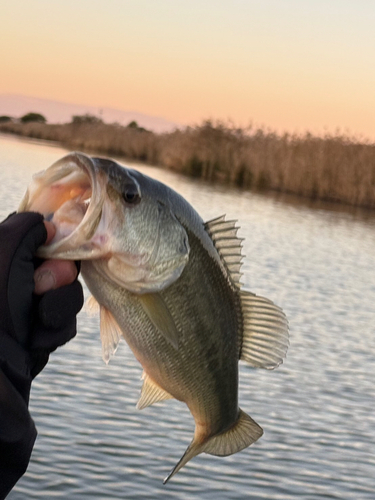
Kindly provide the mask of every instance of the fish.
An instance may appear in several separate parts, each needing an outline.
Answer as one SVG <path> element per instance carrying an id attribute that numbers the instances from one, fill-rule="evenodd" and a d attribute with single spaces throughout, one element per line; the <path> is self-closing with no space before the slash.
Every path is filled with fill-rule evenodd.
<path id="1" fill-rule="evenodd" d="M 164 484 L 200 452 L 223 457 L 248 448 L 262 436 L 263 430 L 238 404 L 239 365 L 240 359 L 255 368 L 274 369 L 284 361 L 289 343 L 289 326 L 284 311 L 270 300 L 244 289 L 241 281 L 242 241 L 238 236 L 238 222 L 221 216 L 205 222 L 191 205 L 179 194 L 168 186 L 133 169 L 127 168 L 110 159 L 92 157 L 75 151 L 34 176 L 17 211 L 36 211 L 55 224 L 57 231 L 51 243 L 40 248 L 39 257 L 81 260 L 81 274 L 92 296 L 91 307 L 100 309 L 100 331 L 104 361 L 108 362 L 123 337 L 143 368 L 143 382 L 137 409 L 143 409 L 158 402 L 173 398 L 186 404 L 195 422 L 194 436 L 182 457 L 164 480 Z"/>

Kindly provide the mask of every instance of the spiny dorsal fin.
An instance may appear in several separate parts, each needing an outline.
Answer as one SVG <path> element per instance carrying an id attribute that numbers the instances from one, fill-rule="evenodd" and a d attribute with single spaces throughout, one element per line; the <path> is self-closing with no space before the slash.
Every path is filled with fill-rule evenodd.
<path id="1" fill-rule="evenodd" d="M 137 409 L 141 410 L 157 402 L 173 398 L 173 396 L 163 389 L 157 384 L 143 371 L 143 383 L 141 391 L 141 395 L 137 404 Z"/>
<path id="2" fill-rule="evenodd" d="M 225 215 L 222 216 L 204 223 L 205 228 L 212 240 L 221 258 L 223 264 L 227 271 L 231 281 L 235 287 L 240 288 L 241 286 L 240 280 L 242 275 L 240 271 L 243 259 L 242 250 L 242 243 L 243 239 L 238 238 L 237 235 L 238 230 L 237 221 L 233 220 L 225 221 Z"/>
<path id="3" fill-rule="evenodd" d="M 289 342 L 288 322 L 284 313 L 280 308 L 267 299 L 245 291 L 239 291 L 240 295 L 243 321 L 243 335 L 240 359 L 245 361 L 255 367 L 273 369 L 281 364 L 288 348 Z M 213 242 L 221 258 L 223 264 L 228 273 L 231 282 L 237 289 L 241 288 L 240 279 L 241 275 L 240 270 L 243 257 L 242 252 L 242 239 L 237 237 L 238 228 L 236 225 L 237 221 L 225 221 L 225 215 L 206 222 L 205 227 Z"/>
<path id="4" fill-rule="evenodd" d="M 100 305 L 100 334 L 102 345 L 102 357 L 107 365 L 112 355 L 114 355 L 118 347 L 119 342 L 122 336 L 121 330 L 113 316 L 111 312 L 104 307 Z"/>
<path id="5" fill-rule="evenodd" d="M 249 446 L 261 437 L 263 433 L 262 428 L 248 415 L 239 408 L 238 421 L 227 431 L 212 437 L 205 442 L 201 443 L 199 439 L 196 435 L 182 457 L 163 482 L 165 484 L 190 460 L 195 456 L 203 452 L 214 455 L 221 456 L 226 456 L 240 451 Z"/>
<path id="6" fill-rule="evenodd" d="M 154 325 L 170 344 L 176 349 L 178 349 L 178 342 L 179 336 L 177 328 L 167 305 L 162 297 L 159 293 L 141 294 L 137 297 L 147 315 Z"/>
<path id="7" fill-rule="evenodd" d="M 243 335 L 240 359 L 255 367 L 269 369 L 273 369 L 280 365 L 285 357 L 289 344 L 289 335 L 288 322 L 283 310 L 269 300 L 263 297 L 257 296 L 249 292 L 241 291 L 240 294 L 243 319 L 244 323 L 243 328 Z"/>

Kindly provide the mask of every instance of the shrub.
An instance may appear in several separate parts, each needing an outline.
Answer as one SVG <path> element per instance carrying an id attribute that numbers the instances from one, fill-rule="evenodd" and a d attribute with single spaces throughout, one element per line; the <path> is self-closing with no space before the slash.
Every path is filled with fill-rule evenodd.
<path id="1" fill-rule="evenodd" d="M 42 115 L 38 113 L 34 112 L 30 112 L 21 117 L 21 122 L 24 123 L 36 122 L 41 123 L 45 123 L 47 122 L 46 118 Z"/>
<path id="2" fill-rule="evenodd" d="M 360 142 L 354 137 L 336 135 L 320 137 L 307 133 L 302 136 L 287 134 L 280 135 L 263 129 L 238 129 L 226 123 L 206 121 L 202 125 L 162 134 L 140 132 L 141 127 L 103 124 L 96 116 L 84 115 L 70 124 L 54 125 L 39 123 L 0 123 L 0 131 L 60 142 L 70 149 L 99 153 L 105 155 L 114 155 L 161 165 L 168 169 L 208 181 L 221 182 L 246 189 L 269 190 L 297 194 L 315 199 L 338 201 L 354 205 L 375 208 L 375 144 L 368 142 Z M 74 123 L 82 123 L 79 127 Z"/>
<path id="3" fill-rule="evenodd" d="M 90 114 L 86 113 L 88 114 L 80 115 L 74 115 L 73 114 L 71 123 L 76 124 L 103 124 L 103 120 L 100 118 L 94 115 Z"/>
<path id="4" fill-rule="evenodd" d="M 143 132 L 145 132 L 148 130 L 143 127 L 140 127 L 137 122 L 133 120 L 127 125 L 127 129 L 128 128 L 136 130 Z"/>
<path id="5" fill-rule="evenodd" d="M 2 115 L 1 117 L 0 115 L 0 123 L 6 123 L 12 121 L 12 117 L 6 115 Z"/>

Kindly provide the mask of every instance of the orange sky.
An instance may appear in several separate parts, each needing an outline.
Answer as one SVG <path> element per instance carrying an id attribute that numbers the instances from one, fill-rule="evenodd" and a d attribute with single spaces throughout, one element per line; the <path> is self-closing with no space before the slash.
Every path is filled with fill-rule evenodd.
<path id="1" fill-rule="evenodd" d="M 184 124 L 198 123 L 207 118 L 231 119 L 239 126 L 250 122 L 279 130 L 316 132 L 340 130 L 375 139 L 375 2 L 363 0 L 261 0 L 16 0 L 8 1 L 0 0 L 0 60 L 1 66 L 0 93 L 15 93 L 82 104 L 132 110 L 163 117 Z"/>

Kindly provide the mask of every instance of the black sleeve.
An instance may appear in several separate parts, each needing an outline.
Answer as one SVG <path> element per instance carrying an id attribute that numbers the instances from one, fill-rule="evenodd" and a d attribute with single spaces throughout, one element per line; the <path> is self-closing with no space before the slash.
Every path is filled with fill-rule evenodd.
<path id="1" fill-rule="evenodd" d="M 19 344 L 2 331 L 0 331 L 0 500 L 4 499 L 18 480 L 26 472 L 37 433 L 34 423 L 28 411 L 28 404 L 31 382 L 28 353 L 21 348 Z"/>
<path id="2" fill-rule="evenodd" d="M 76 335 L 76 316 L 83 304 L 83 293 L 81 284 L 76 280 L 70 284 L 47 292 L 41 296 L 34 295 L 34 268 L 41 263 L 35 257 L 36 250 L 46 239 L 47 233 L 43 223 L 43 216 L 35 213 L 11 214 L 0 226 L 0 500 L 4 498 L 27 469 L 36 436 L 36 428 L 28 410 L 29 395 L 32 379 L 43 369 L 49 358 L 50 353 L 70 340 Z"/>

